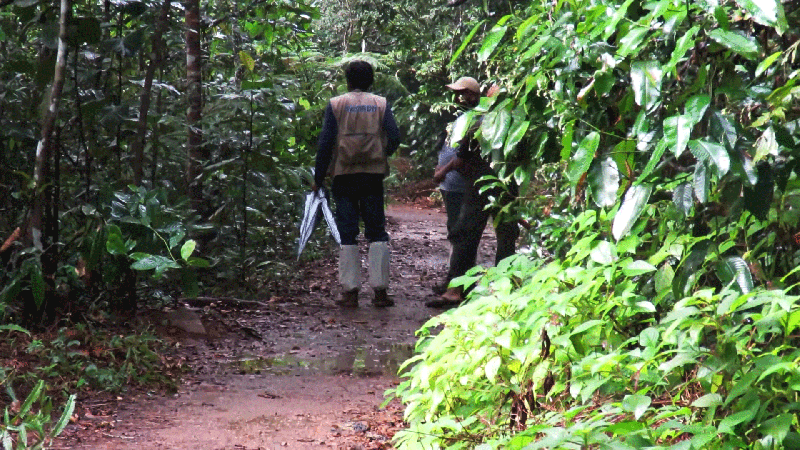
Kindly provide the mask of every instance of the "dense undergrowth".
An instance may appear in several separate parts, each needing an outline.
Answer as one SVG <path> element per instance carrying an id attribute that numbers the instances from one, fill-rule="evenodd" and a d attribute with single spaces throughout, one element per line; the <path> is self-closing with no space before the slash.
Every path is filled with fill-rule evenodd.
<path id="1" fill-rule="evenodd" d="M 82 400 L 92 395 L 115 394 L 141 389 L 153 392 L 173 392 L 177 387 L 177 381 L 184 368 L 180 361 L 168 355 L 172 353 L 165 342 L 146 332 L 128 330 L 92 329 L 83 324 L 74 324 L 51 332 L 32 333 L 18 326 L 3 326 L 0 330 L 0 385 L 4 386 L 0 397 L 5 405 L 3 419 L 0 423 L 0 444 L 4 450 L 45 448 L 53 438 L 59 434 L 69 422 L 78 397 Z"/>
<path id="2" fill-rule="evenodd" d="M 674 277 L 654 257 L 640 260 L 636 254 L 638 238 L 626 238 L 617 243 L 586 240 L 574 244 L 564 258 L 545 263 L 526 255 L 518 255 L 483 273 L 476 271 L 461 282 L 478 282 L 465 305 L 434 318 L 421 329 L 416 356 L 407 362 L 406 380 L 393 393 L 407 404 L 406 419 L 411 426 L 396 437 L 400 449 L 467 448 L 495 449 L 676 448 L 800 448 L 798 421 L 800 378 L 800 298 L 783 290 L 754 289 L 744 294 L 734 279 L 719 288 L 700 288 L 683 297 L 674 296 Z M 675 250 L 676 241 L 666 241 L 660 250 L 666 254 Z M 702 246 L 702 240 L 694 239 L 677 245 Z"/>

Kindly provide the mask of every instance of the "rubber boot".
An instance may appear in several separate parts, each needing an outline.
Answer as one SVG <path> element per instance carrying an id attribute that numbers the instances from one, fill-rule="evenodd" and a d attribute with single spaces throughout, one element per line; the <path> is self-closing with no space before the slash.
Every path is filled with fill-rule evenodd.
<path id="1" fill-rule="evenodd" d="M 358 293 L 360 286 L 360 274 L 361 264 L 359 252 L 357 245 L 344 245 L 340 247 L 339 264 L 339 281 L 342 288 L 342 296 L 336 303 L 343 307 L 358 307 Z"/>
<path id="2" fill-rule="evenodd" d="M 374 291 L 375 295 L 372 302 L 374 306 L 381 307 L 393 306 L 394 302 L 388 297 L 389 270 L 390 252 L 387 242 L 372 242 L 369 247 L 368 259 L 369 263 L 369 282 Z"/>

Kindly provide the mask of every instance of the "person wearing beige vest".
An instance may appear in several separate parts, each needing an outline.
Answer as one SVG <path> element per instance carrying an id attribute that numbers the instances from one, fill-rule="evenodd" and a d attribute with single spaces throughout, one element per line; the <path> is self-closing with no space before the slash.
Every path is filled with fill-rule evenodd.
<path id="1" fill-rule="evenodd" d="M 339 259 L 339 281 L 342 287 L 342 296 L 336 303 L 343 307 L 357 307 L 361 280 L 361 262 L 357 242 L 360 220 L 364 221 L 364 234 L 368 242 L 369 283 L 374 292 L 373 306 L 386 307 L 395 304 L 388 295 L 390 251 L 388 245 L 389 236 L 385 229 L 383 178 L 389 173 L 388 157 L 399 147 L 400 134 L 391 109 L 385 98 L 365 91 L 373 84 L 374 70 L 368 62 L 355 60 L 344 69 L 349 92 L 331 99 L 326 107 L 323 127 L 319 137 L 316 159 L 314 192 L 322 186 L 327 176 L 332 178 L 331 190 L 336 208 L 335 219 L 341 239 Z"/>

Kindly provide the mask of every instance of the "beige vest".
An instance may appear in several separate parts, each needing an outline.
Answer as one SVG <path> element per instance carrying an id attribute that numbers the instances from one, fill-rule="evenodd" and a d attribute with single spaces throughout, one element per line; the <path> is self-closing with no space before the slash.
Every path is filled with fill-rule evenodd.
<path id="1" fill-rule="evenodd" d="M 386 108 L 386 98 L 360 91 L 352 91 L 340 96 L 335 97 L 330 100 L 333 112 L 337 122 L 338 135 L 329 172 L 332 177 L 345 174 L 365 173 L 388 174 L 389 168 L 385 151 L 387 144 L 387 139 L 383 124 L 384 115 Z"/>

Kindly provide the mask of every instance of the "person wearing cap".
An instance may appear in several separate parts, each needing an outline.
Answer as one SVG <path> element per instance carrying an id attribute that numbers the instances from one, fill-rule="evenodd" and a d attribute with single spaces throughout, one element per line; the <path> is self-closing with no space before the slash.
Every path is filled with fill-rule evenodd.
<path id="1" fill-rule="evenodd" d="M 445 167 L 456 157 L 456 150 L 449 141 L 449 133 L 444 132 L 435 147 L 439 148 L 437 166 L 434 173 L 434 181 L 438 183 L 440 192 L 444 203 L 446 214 L 446 229 L 449 235 L 457 221 L 464 195 L 467 189 L 467 180 L 458 171 L 454 170 L 444 171 Z M 433 286 L 433 293 L 440 295 L 446 292 L 450 279 L 446 276 L 441 282 Z"/>
<path id="2" fill-rule="evenodd" d="M 496 175 L 491 167 L 490 162 L 482 156 L 480 144 L 473 134 L 480 125 L 480 117 L 473 126 L 459 142 L 449 142 L 456 150 L 456 156 L 446 164 L 437 168 L 434 178 L 442 178 L 452 171 L 456 171 L 466 179 L 466 189 L 453 227 L 447 231 L 452 248 L 446 280 L 451 280 L 462 275 L 476 264 L 478 248 L 483 231 L 490 216 L 496 215 L 499 211 L 485 209 L 490 202 L 490 197 L 498 198 L 503 194 L 502 189 L 492 188 L 480 192 L 485 183 L 477 180 L 487 175 Z M 495 228 L 497 244 L 495 264 L 514 253 L 519 231 L 516 221 L 500 221 Z M 454 83 L 445 86 L 456 93 L 456 102 L 463 107 L 473 108 L 479 105 L 481 94 L 480 84 L 473 77 L 461 77 Z M 430 307 L 444 307 L 456 305 L 463 301 L 464 291 L 462 287 L 449 287 L 438 299 L 425 303 Z"/>
<path id="3" fill-rule="evenodd" d="M 386 307 L 394 304 L 387 294 L 389 279 L 389 236 L 385 229 L 383 178 L 389 173 L 388 157 L 399 147 L 400 133 L 386 98 L 366 92 L 375 80 L 372 66 L 364 61 L 354 60 L 344 68 L 349 92 L 331 99 L 326 107 L 323 127 L 319 137 L 313 191 L 323 184 L 327 175 L 333 177 L 331 190 L 336 207 L 335 220 L 341 239 L 338 268 L 342 294 L 336 302 L 340 307 L 358 307 L 358 294 L 361 284 L 361 260 L 357 243 L 360 219 L 364 221 L 364 234 L 369 243 L 368 260 L 369 285 L 374 289 L 373 306 Z"/>

